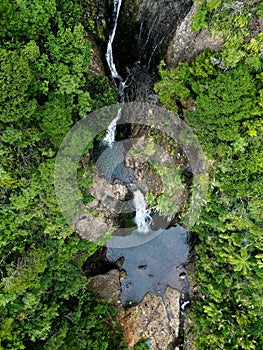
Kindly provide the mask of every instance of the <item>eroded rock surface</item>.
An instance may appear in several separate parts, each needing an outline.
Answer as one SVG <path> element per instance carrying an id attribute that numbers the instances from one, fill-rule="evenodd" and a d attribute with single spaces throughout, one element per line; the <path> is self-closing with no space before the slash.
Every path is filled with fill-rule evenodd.
<path id="1" fill-rule="evenodd" d="M 126 187 L 119 183 L 111 184 L 105 179 L 99 175 L 98 171 L 93 171 L 93 185 L 89 190 L 90 194 L 94 196 L 94 200 L 86 205 L 86 211 L 79 215 L 75 220 L 75 227 L 76 231 L 81 238 L 86 239 L 92 242 L 96 242 L 115 227 L 116 227 L 116 222 L 115 220 L 118 215 L 123 209 L 128 191 Z"/>
<path id="2" fill-rule="evenodd" d="M 119 270 L 115 269 L 110 270 L 107 274 L 102 274 L 92 277 L 89 282 L 89 288 L 98 296 L 99 296 L 102 301 L 104 301 L 112 303 L 119 308 L 119 313 L 124 313 L 124 309 L 122 309 L 120 304 L 121 304 L 119 300 L 120 289 L 119 274 Z"/>
<path id="3" fill-rule="evenodd" d="M 153 293 L 148 293 L 139 304 L 131 308 L 125 310 L 121 305 L 119 298 L 119 270 L 112 270 L 106 274 L 93 277 L 90 281 L 90 288 L 104 301 L 112 302 L 118 309 L 116 319 L 119 325 L 122 330 L 125 341 L 131 350 L 141 339 L 150 339 L 151 350 L 162 350 L 177 349 L 174 345 L 175 341 L 178 336 L 178 332 L 180 320 L 180 307 L 179 303 L 180 297 L 180 292 L 168 287 L 166 289 L 163 297 L 157 296 Z"/>
<path id="4" fill-rule="evenodd" d="M 143 338 L 150 340 L 151 350 L 163 350 L 174 349 L 173 343 L 178 335 L 179 323 L 179 311 L 180 313 L 179 303 L 180 293 L 168 287 L 167 288 L 163 298 L 150 293 L 146 295 L 141 303 L 131 309 L 127 310 L 119 321 L 120 326 L 124 333 L 125 338 L 130 348 L 133 348 L 135 344 Z"/>
<path id="5" fill-rule="evenodd" d="M 194 57 L 202 52 L 207 49 L 209 49 L 212 51 L 216 51 L 220 50 L 223 46 L 224 42 L 224 38 L 214 35 L 216 34 L 212 35 L 210 31 L 204 29 L 197 33 L 192 30 L 191 25 L 192 19 L 196 11 L 198 5 L 195 1 L 191 9 L 185 17 L 177 28 L 175 33 L 168 47 L 166 58 L 169 67 L 176 67 L 179 62 L 186 61 L 191 61 Z"/>

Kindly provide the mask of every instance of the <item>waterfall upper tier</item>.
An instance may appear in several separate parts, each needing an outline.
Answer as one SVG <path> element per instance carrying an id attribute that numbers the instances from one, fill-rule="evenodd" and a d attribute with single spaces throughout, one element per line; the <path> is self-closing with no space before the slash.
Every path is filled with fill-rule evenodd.
<path id="1" fill-rule="evenodd" d="M 112 50 L 118 73 L 121 77 L 125 78 L 129 76 L 125 97 L 129 101 L 135 100 L 146 101 L 149 94 L 153 93 L 153 85 L 157 71 L 157 67 L 166 50 L 170 40 L 178 25 L 188 12 L 192 5 L 192 0 L 186 0 L 182 1 L 176 0 L 157 0 L 153 1 L 147 0 L 122 0 L 119 18 L 118 19 L 118 25 L 112 45 Z"/>

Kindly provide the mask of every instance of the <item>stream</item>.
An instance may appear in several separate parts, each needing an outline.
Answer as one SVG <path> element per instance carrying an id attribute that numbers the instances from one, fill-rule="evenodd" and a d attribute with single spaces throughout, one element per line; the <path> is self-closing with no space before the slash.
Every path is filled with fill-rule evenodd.
<path id="1" fill-rule="evenodd" d="M 106 136 L 103 141 L 112 151 L 108 156 L 116 159 L 115 155 L 117 155 L 113 149 L 113 145 L 115 141 L 117 122 L 120 120 L 123 107 L 124 99 L 124 93 L 127 86 L 127 81 L 130 77 L 129 75 L 124 83 L 123 79 L 120 75 L 117 70 L 114 62 L 113 47 L 113 43 L 115 36 L 119 18 L 122 0 L 114 0 L 113 23 L 113 29 L 110 34 L 107 47 L 106 58 L 110 72 L 111 72 L 111 77 L 119 81 L 119 95 L 121 100 L 119 109 L 116 118 L 114 118 L 108 127 Z M 150 230 L 150 226 L 152 219 L 150 215 L 150 211 L 147 206 L 144 195 L 140 189 L 133 180 L 132 183 L 124 180 L 128 187 L 132 192 L 134 196 L 133 202 L 136 214 L 134 220 L 137 226 L 137 230 L 142 233 L 146 233 Z M 117 166 L 121 163 L 124 168 L 124 158 Z M 117 163 L 114 159 L 112 163 Z"/>
<path id="2" fill-rule="evenodd" d="M 133 101 L 151 102 L 156 103 L 158 100 L 153 91 L 153 86 L 157 76 L 157 67 L 164 52 L 168 41 L 180 19 L 185 16 L 191 5 L 191 1 L 182 2 L 178 1 L 158 1 L 152 5 L 147 0 L 139 13 L 133 14 L 136 1 L 130 1 L 114 0 L 114 5 L 112 18 L 113 24 L 107 44 L 106 59 L 111 77 L 115 85 L 119 87 L 119 109 L 115 117 L 109 125 L 105 136 L 102 141 L 104 151 L 99 158 L 96 164 L 100 174 L 109 182 L 120 181 L 132 193 L 133 199 L 134 217 L 133 221 L 137 227 L 127 236 L 114 236 L 107 242 L 106 259 L 109 264 L 114 264 L 121 259 L 123 260 L 120 270 L 125 271 L 125 277 L 121 281 L 121 301 L 124 308 L 134 306 L 141 302 L 147 292 L 152 292 L 160 296 L 164 296 L 167 285 L 181 292 L 180 310 L 180 329 L 176 345 L 182 350 L 183 341 L 184 311 L 189 303 L 189 282 L 183 266 L 187 259 L 189 251 L 189 232 L 179 225 L 166 228 L 154 228 L 153 210 L 147 206 L 145 196 L 133 169 L 126 166 L 125 161 L 126 151 L 122 143 L 117 141 L 118 137 L 118 125 L 121 121 L 126 102 Z"/>

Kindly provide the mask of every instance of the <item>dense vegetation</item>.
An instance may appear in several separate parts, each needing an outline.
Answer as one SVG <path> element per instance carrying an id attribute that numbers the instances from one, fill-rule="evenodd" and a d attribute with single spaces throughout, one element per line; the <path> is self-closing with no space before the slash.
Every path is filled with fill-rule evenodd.
<path id="1" fill-rule="evenodd" d="M 105 24 L 98 30 L 95 24 L 96 10 L 91 1 L 43 0 L 2 0 L 0 4 L 0 87 L 0 193 L 1 199 L 0 220 L 0 350 L 37 349 L 123 349 L 122 340 L 112 318 L 114 311 L 110 305 L 99 303 L 87 288 L 88 280 L 81 275 L 81 265 L 96 247 L 76 236 L 72 228 L 68 227 L 57 205 L 53 185 L 53 172 L 56 152 L 65 134 L 75 122 L 92 111 L 115 101 L 116 91 L 110 88 L 106 77 L 90 75 L 91 59 L 90 43 L 85 38 L 87 29 L 103 41 Z M 226 42 L 223 50 L 217 53 L 204 52 L 191 63 L 182 63 L 172 71 L 166 70 L 163 63 L 160 68 L 161 80 L 156 86 L 161 102 L 172 111 L 180 112 L 198 136 L 209 159 L 211 184 L 207 205 L 194 229 L 199 235 L 201 243 L 197 247 L 197 277 L 201 300 L 197 301 L 193 320 L 197 349 L 263 349 L 262 327 L 263 253 L 262 233 L 263 113 L 263 65 L 262 56 L 263 34 L 257 31 L 258 18 L 263 16 L 263 7 L 261 1 L 251 0 L 239 1 L 199 0 L 199 9 L 193 21 L 193 29 L 197 31 L 206 28 L 223 36 Z"/>
<path id="2" fill-rule="evenodd" d="M 256 30 L 259 16 L 263 17 L 262 4 L 258 1 L 210 1 L 200 0 L 199 9 L 193 21 L 193 29 L 197 31 L 204 27 L 223 36 L 226 42 L 222 51 L 216 53 L 204 52 L 198 56 L 190 63 L 181 63 L 178 68 L 171 70 L 165 69 L 164 62 L 160 67 L 161 80 L 155 87 L 163 104 L 173 111 L 179 112 L 198 136 L 209 161 L 211 182 L 207 205 L 193 230 L 199 234 L 200 244 L 196 246 L 196 278 L 201 298 L 196 303 L 193 317 L 193 326 L 196 336 L 196 349 L 263 349 L 263 250 L 262 231 L 263 219 L 262 212 L 263 192 L 262 188 L 263 162 L 263 33 Z"/>
<path id="3" fill-rule="evenodd" d="M 6 350 L 27 349 L 95 349 L 122 348 L 121 337 L 112 320 L 114 310 L 107 304 L 98 303 L 92 294 L 87 289 L 87 280 L 81 273 L 81 266 L 88 255 L 92 253 L 93 246 L 78 238 L 64 220 L 57 205 L 53 185 L 53 171 L 56 152 L 65 134 L 74 122 L 83 117 L 90 111 L 115 102 L 116 91 L 110 88 L 106 77 L 94 76 L 89 73 L 91 62 L 90 44 L 85 38 L 86 34 L 81 22 L 82 10 L 77 1 L 34 0 L 26 1 L 2 0 L 0 6 L 1 19 L 0 44 L 0 135 L 0 155 L 1 159 L 0 174 L 1 215 L 0 226 L 1 235 L 0 244 L 0 349 Z"/>

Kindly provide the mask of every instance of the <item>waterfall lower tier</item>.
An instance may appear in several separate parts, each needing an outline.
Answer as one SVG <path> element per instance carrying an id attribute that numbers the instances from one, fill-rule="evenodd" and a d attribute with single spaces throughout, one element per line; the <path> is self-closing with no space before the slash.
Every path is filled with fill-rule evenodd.
<path id="1" fill-rule="evenodd" d="M 135 222 L 136 223 L 138 232 L 145 233 L 147 233 L 150 229 L 150 225 L 152 221 L 152 217 L 150 216 L 149 209 L 147 209 L 147 206 L 143 193 L 139 190 L 138 189 L 133 192 L 134 197 L 133 201 L 135 208 L 136 211 Z"/>
<path id="2" fill-rule="evenodd" d="M 137 230 L 141 233 L 145 233 L 149 231 L 152 220 L 149 209 L 147 207 L 143 192 L 139 188 L 136 178 L 131 168 L 125 167 L 124 163 L 125 155 L 125 151 L 122 142 L 112 142 L 111 146 L 106 148 L 97 161 L 96 166 L 100 174 L 111 183 L 117 180 L 121 181 L 133 194 L 133 205 L 135 212 L 135 216 L 134 221 L 137 226 Z M 111 123 L 116 125 L 115 118 Z M 107 138 L 105 136 L 104 140 Z"/>

